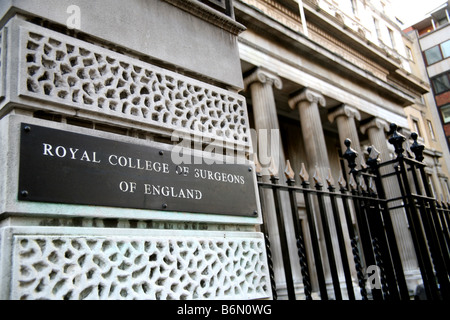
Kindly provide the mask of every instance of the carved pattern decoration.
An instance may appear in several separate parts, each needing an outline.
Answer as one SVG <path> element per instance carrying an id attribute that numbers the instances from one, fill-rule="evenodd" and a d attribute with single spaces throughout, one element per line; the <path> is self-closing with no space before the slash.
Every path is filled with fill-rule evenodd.
<path id="1" fill-rule="evenodd" d="M 245 239 L 170 237 L 152 237 L 146 238 L 128 237 L 16 235 L 13 241 L 15 274 L 12 280 L 13 299 L 178 299 L 215 299 L 219 298 L 244 299 L 270 297 L 270 283 L 266 270 L 263 239 Z"/>
<path id="2" fill-rule="evenodd" d="M 249 146 L 248 133 L 249 127 L 244 98 L 239 95 L 143 62 L 78 40 L 42 29 L 38 32 L 22 29 L 23 58 L 21 94 L 46 101 L 50 100 L 70 106 L 152 125 L 164 131 L 177 129 L 186 131 L 192 134 L 219 139 L 245 146 Z"/>

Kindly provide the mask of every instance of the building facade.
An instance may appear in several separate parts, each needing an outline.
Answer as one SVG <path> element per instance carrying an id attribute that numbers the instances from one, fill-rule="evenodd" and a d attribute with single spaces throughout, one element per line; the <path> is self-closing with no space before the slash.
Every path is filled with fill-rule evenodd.
<path id="1" fill-rule="evenodd" d="M 412 36 L 417 38 L 420 44 L 420 48 L 426 67 L 426 73 L 430 80 L 432 88 L 431 94 L 432 98 L 431 102 L 434 110 L 437 107 L 440 122 L 444 129 L 447 142 L 449 137 L 448 112 L 449 108 L 448 106 L 450 101 L 448 95 L 449 86 L 448 71 L 450 67 L 448 62 L 450 41 L 449 32 L 449 6 L 448 2 L 443 2 L 443 4 L 434 10 L 421 20 L 406 29 L 405 32 Z"/>
<path id="2" fill-rule="evenodd" d="M 412 54 L 409 59 L 411 74 L 419 79 L 424 79 L 430 86 L 430 91 L 426 93 L 414 104 L 404 109 L 408 119 L 410 128 L 415 132 L 417 132 L 422 143 L 427 146 L 425 150 L 426 156 L 426 161 L 428 165 L 429 183 L 437 199 L 445 199 L 449 193 L 448 188 L 448 172 L 446 168 L 448 168 L 449 150 L 445 144 L 446 139 L 444 130 L 440 127 L 440 116 L 436 107 L 435 100 L 433 96 L 431 85 L 427 79 L 428 78 L 426 68 L 423 61 L 419 41 L 414 33 L 404 34 L 404 42 L 408 52 L 411 50 Z M 435 171 L 432 174 L 431 170 Z"/>
<path id="3" fill-rule="evenodd" d="M 246 101 L 237 91 L 243 84 L 236 36 L 246 28 L 235 21 L 230 1 L 82 1 L 2 1 L 0 5 L 1 27 L 0 134 L 1 138 L 0 211 L 1 242 L 0 265 L 0 299 L 268 299 L 272 297 L 263 235 L 256 230 L 261 220 L 252 163 L 245 162 L 245 154 L 251 151 Z M 224 150 L 216 156 L 225 156 L 226 165 L 210 165 L 213 148 Z M 184 163 L 171 156 L 188 157 Z M 200 211 L 201 202 L 207 206 Z M 190 147 L 195 142 L 199 148 Z"/>
<path id="4" fill-rule="evenodd" d="M 281 149 L 274 151 L 278 169 L 281 174 L 288 159 L 296 173 L 301 172 L 303 162 L 311 178 L 318 172 L 323 179 L 328 176 L 329 169 L 334 173 L 336 180 L 341 172 L 348 179 L 348 169 L 341 156 L 346 151 L 345 138 L 350 138 L 354 149 L 360 154 L 359 161 L 367 156 L 367 146 L 375 146 L 381 153 L 380 157 L 384 162 L 394 157 L 394 149 L 387 141 L 389 124 L 393 122 L 399 125 L 407 138 L 412 131 L 420 130 L 420 140 L 426 145 L 429 182 L 433 186 L 436 196 L 448 194 L 447 170 L 448 156 L 443 157 L 442 142 L 429 137 L 426 130 L 436 130 L 433 118 L 422 96 L 431 90 L 426 76 L 420 68 L 420 60 L 414 62 L 409 56 L 417 52 L 417 43 L 403 34 L 387 1 L 302 1 L 236 0 L 235 5 L 236 20 L 248 28 L 238 38 L 245 89 L 243 93 L 247 100 L 252 128 L 259 132 L 280 132 L 280 143 Z M 409 288 L 412 293 L 420 280 L 417 262 L 414 254 L 404 213 L 398 212 L 393 215 L 403 263 L 407 275 Z M 281 250 L 277 250 L 279 235 L 275 227 L 269 231 L 272 242 L 275 273 L 280 294 L 286 294 L 284 282 Z M 293 241 L 289 247 L 293 274 L 298 292 L 302 291 L 301 272 L 297 259 L 296 246 Z M 292 217 L 285 213 L 284 217 L 288 238 L 295 238 Z M 271 165 L 270 158 L 263 153 L 259 158 L 263 167 Z M 304 203 L 298 198 L 300 219 L 306 219 Z M 275 214 L 266 218 L 269 228 L 277 224 Z M 326 247 L 323 235 L 319 235 L 321 246 Z M 254 149 L 262 151 L 258 143 L 254 141 Z M 268 206 L 272 205 L 270 195 L 266 195 Z M 317 279 L 313 279 L 313 288 L 317 289 Z M 400 191 L 390 189 L 390 194 L 394 195 Z M 326 270 L 330 287 L 330 270 Z M 297 186 L 302 180 L 297 176 Z M 342 266 L 337 266 L 342 276 Z"/>
<path id="5" fill-rule="evenodd" d="M 348 170 L 342 158 L 348 137 L 359 155 L 357 167 L 363 167 L 369 145 L 376 148 L 384 162 L 395 155 L 387 140 L 390 123 L 396 123 L 411 144 L 410 133 L 418 129 L 426 148 L 427 170 L 436 195 L 447 195 L 447 153 L 442 151 L 440 137 L 427 135 L 428 121 L 437 132 L 433 117 L 422 97 L 431 87 L 408 55 L 419 47 L 414 39 L 404 36 L 394 20 L 388 1 L 278 0 L 225 0 L 39 1 L 1 1 L 0 6 L 0 233 L 0 299 L 266 299 L 287 297 L 283 262 L 273 198 L 267 193 L 258 193 L 254 162 L 261 166 L 264 181 L 277 172 L 282 174 L 288 159 L 296 173 L 307 170 L 310 177 L 340 176 L 349 181 Z M 411 294 L 421 281 L 405 214 L 401 210 L 392 214 L 402 261 Z M 302 276 L 296 257 L 295 240 L 288 247 L 297 297 L 303 298 Z M 259 196 L 266 204 L 265 221 L 271 241 L 270 249 L 277 292 L 273 292 Z M 283 211 L 287 239 L 295 239 L 292 217 Z M 305 219 L 305 202 L 298 198 L 298 218 Z M 314 270 L 312 280 L 314 296 L 320 298 Z M 323 235 L 319 234 L 319 245 L 325 246 Z M 326 265 L 325 272 L 330 284 L 330 270 Z M 284 198 L 281 205 L 286 206 L 290 199 Z M 394 196 L 398 190 L 387 187 Z"/>

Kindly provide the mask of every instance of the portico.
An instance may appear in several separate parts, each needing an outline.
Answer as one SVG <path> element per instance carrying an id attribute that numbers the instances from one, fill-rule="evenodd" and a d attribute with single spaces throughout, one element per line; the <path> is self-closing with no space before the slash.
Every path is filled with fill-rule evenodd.
<path id="1" fill-rule="evenodd" d="M 285 180 L 281 173 L 285 160 L 289 160 L 296 174 L 296 184 L 300 184 L 298 174 L 303 162 L 310 177 L 317 176 L 326 187 L 326 177 L 331 172 L 335 181 L 341 176 L 349 182 L 349 169 L 341 157 L 346 149 L 344 142 L 348 137 L 352 142 L 352 148 L 358 152 L 357 169 L 364 165 L 368 155 L 366 147 L 375 146 L 380 153 L 380 159 L 385 160 L 392 158 L 393 151 L 386 142 L 388 124 L 394 122 L 400 127 L 408 128 L 408 123 L 402 107 L 412 102 L 411 97 L 396 87 L 378 79 L 368 73 L 364 73 L 360 67 L 348 64 L 344 58 L 329 55 L 316 47 L 316 54 L 314 58 L 304 54 L 314 43 L 307 38 L 303 38 L 287 29 L 276 28 L 276 21 L 270 20 L 247 7 L 239 1 L 236 5 L 236 17 L 239 22 L 240 12 L 257 17 L 254 22 L 246 21 L 247 30 L 238 37 L 242 71 L 244 76 L 245 88 L 241 93 L 246 97 L 251 127 L 257 130 L 263 129 L 280 130 L 280 181 Z M 283 292 L 283 274 L 281 270 L 281 254 L 276 231 L 271 231 L 272 250 L 275 266 L 275 275 L 279 288 Z M 410 247 L 399 245 L 403 261 L 412 274 L 417 269 Z M 296 247 L 290 248 L 295 284 L 301 287 L 301 276 L 298 263 L 292 256 L 296 257 Z M 298 211 L 301 220 L 305 213 L 303 199 L 298 197 Z M 407 241 L 407 231 L 398 226 L 399 242 Z M 268 225 L 274 225 L 276 220 L 275 211 L 268 218 Z M 295 50 L 284 44 L 295 39 Z M 285 225 L 291 225 L 292 217 L 285 216 Z M 325 262 L 325 269 L 331 283 L 329 266 Z M 338 255 L 337 240 L 333 243 L 335 255 Z M 278 41 L 269 36 L 271 32 L 276 33 Z M 338 272 L 342 278 L 342 266 L 338 263 Z M 319 240 L 324 247 L 323 235 L 319 234 Z M 321 35 L 313 29 L 314 37 L 320 37 Z M 317 280 L 313 278 L 313 287 L 317 285 Z M 337 233 L 331 226 L 331 234 Z M 293 231 L 288 229 L 287 234 L 291 235 Z M 395 192 L 387 188 L 386 192 Z M 351 247 L 346 250 L 351 253 Z"/>

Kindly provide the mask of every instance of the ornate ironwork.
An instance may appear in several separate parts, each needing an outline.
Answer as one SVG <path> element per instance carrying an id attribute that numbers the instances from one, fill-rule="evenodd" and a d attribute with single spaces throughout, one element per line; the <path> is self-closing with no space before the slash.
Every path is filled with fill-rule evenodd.
<path id="1" fill-rule="evenodd" d="M 295 185 L 293 169 L 288 161 L 284 172 L 288 185 L 279 184 L 278 170 L 272 163 L 271 174 L 271 183 L 259 183 L 260 188 L 267 188 L 273 191 L 287 285 L 290 299 L 294 299 L 297 293 L 292 293 L 294 280 L 287 277 L 292 275 L 287 242 L 296 240 L 306 299 L 311 299 L 316 289 L 321 299 L 326 300 L 330 298 L 330 289 L 334 291 L 334 299 L 343 299 L 345 291 L 349 299 L 356 299 L 353 289 L 352 267 L 357 277 L 361 299 L 387 300 L 410 299 L 396 238 L 390 215 L 391 210 L 403 210 L 407 218 L 425 289 L 428 299 L 450 299 L 450 284 L 448 271 L 450 266 L 450 203 L 442 197 L 441 202 L 435 199 L 429 187 L 423 161 L 424 147 L 417 141 L 418 137 L 416 133 L 410 134 L 414 142 L 410 148 L 415 157 L 404 156 L 405 150 L 403 144 L 406 140 L 395 123 L 391 125 L 389 142 L 394 146 L 397 158 L 383 162 L 379 161 L 380 153 L 374 146 L 368 148 L 369 156 L 366 163 L 356 170 L 358 153 L 351 147 L 351 140 L 345 139 L 346 150 L 343 156 L 347 161 L 350 172 L 348 185 L 341 175 L 337 181 L 340 193 L 335 190 L 335 183 L 330 169 L 325 180 L 328 190 L 324 190 L 321 176 L 317 167 L 312 178 L 315 188 L 310 187 L 310 178 L 305 164 L 301 164 L 300 178 L 301 188 Z M 281 191 L 289 194 L 291 212 L 294 223 L 295 239 L 286 239 L 282 210 L 290 207 L 282 204 Z M 393 187 L 398 187 L 403 196 L 390 199 L 384 189 L 386 177 L 391 177 L 388 183 Z M 378 287 L 371 282 L 369 287 L 367 270 L 368 266 L 377 266 Z M 296 200 L 298 195 L 303 196 L 306 216 L 305 220 L 300 220 L 298 214 L 299 207 Z M 337 276 L 337 266 L 340 262 L 345 276 L 346 290 L 341 285 L 342 280 Z M 351 246 L 354 264 L 350 264 L 345 250 L 346 246 Z M 403 205 L 394 207 L 387 204 L 401 199 Z M 389 173 L 380 174 L 380 168 L 389 167 Z M 329 269 L 325 270 L 322 259 L 326 259 Z M 332 289 L 326 282 L 326 278 L 332 279 Z M 315 277 L 319 288 L 311 286 Z M 324 244 L 319 243 L 319 234 L 324 238 Z M 314 271 L 307 269 L 311 265 L 315 265 Z M 302 222 L 308 227 L 303 231 Z M 343 227 L 347 228 L 344 236 Z M 338 249 L 339 255 L 333 252 Z M 356 220 L 351 219 L 353 214 Z"/>
<path id="2" fill-rule="evenodd" d="M 411 137 L 414 141 L 413 143 L 410 147 L 411 151 L 415 154 L 415 159 L 418 161 L 423 161 L 424 159 L 423 152 L 425 148 L 425 146 L 417 141 L 418 139 L 418 135 L 416 132 L 412 132 L 414 133 L 411 133 Z"/>
<path id="3" fill-rule="evenodd" d="M 392 136 L 388 139 L 389 143 L 393 145 L 395 149 L 395 153 L 396 153 L 398 158 L 400 158 L 404 157 L 403 152 L 406 150 L 403 148 L 403 144 L 406 140 L 405 136 L 398 132 L 398 127 L 395 123 L 391 123 L 390 126 L 390 133 L 392 133 Z"/>

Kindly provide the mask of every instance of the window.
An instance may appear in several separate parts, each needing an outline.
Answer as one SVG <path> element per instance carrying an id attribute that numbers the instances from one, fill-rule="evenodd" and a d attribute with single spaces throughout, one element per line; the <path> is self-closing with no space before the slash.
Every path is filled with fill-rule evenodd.
<path id="1" fill-rule="evenodd" d="M 413 60 L 413 57 L 412 50 L 409 46 L 405 46 L 406 48 L 406 55 L 409 60 Z"/>
<path id="2" fill-rule="evenodd" d="M 427 120 L 427 123 L 431 139 L 433 140 L 437 140 L 435 138 L 435 136 L 432 124 L 430 120 Z"/>
<path id="3" fill-rule="evenodd" d="M 233 17 L 233 12 L 232 3 L 228 0 L 197 0 L 231 17 Z"/>
<path id="4" fill-rule="evenodd" d="M 450 123 L 450 104 L 448 104 L 441 107 L 440 108 L 440 109 L 444 123 Z"/>
<path id="5" fill-rule="evenodd" d="M 438 62 L 442 60 L 450 57 L 450 40 L 448 40 L 438 45 L 433 47 L 429 49 L 424 52 L 425 58 L 427 65 L 430 65 Z"/>
<path id="6" fill-rule="evenodd" d="M 435 92 L 435 95 L 438 95 L 449 90 L 450 90 L 450 81 L 449 77 L 450 73 L 447 72 L 447 73 L 442 74 L 431 79 L 432 84 Z"/>
<path id="7" fill-rule="evenodd" d="M 388 27 L 388 31 L 391 43 L 392 48 L 395 48 L 396 45 L 395 44 L 394 32 L 389 28 Z"/>
<path id="8" fill-rule="evenodd" d="M 449 40 L 445 42 L 440 45 L 441 47 L 442 52 L 443 56 L 444 59 L 450 57 L 450 40 Z"/>
<path id="9" fill-rule="evenodd" d="M 419 126 L 419 122 L 418 120 L 413 118 L 412 120 L 413 124 L 413 131 L 417 133 L 420 138 L 422 136 Z"/>
<path id="10" fill-rule="evenodd" d="M 447 24 L 448 24 L 448 22 L 447 17 L 445 17 L 443 18 L 438 20 L 438 23 L 439 27 L 443 26 Z"/>
<path id="11" fill-rule="evenodd" d="M 357 5 L 356 0 L 350 0 L 352 11 L 354 15 L 357 15 Z"/>
<path id="12" fill-rule="evenodd" d="M 378 19 L 374 18 L 373 19 L 373 20 L 376 32 L 377 38 L 380 39 L 381 37 L 379 25 L 379 23 Z"/>
<path id="13" fill-rule="evenodd" d="M 443 59 L 442 56 L 439 46 L 435 46 L 425 51 L 425 56 L 427 64 L 430 65 L 435 63 Z"/>

